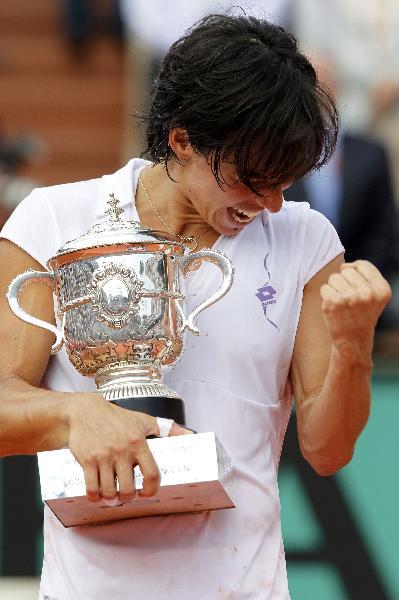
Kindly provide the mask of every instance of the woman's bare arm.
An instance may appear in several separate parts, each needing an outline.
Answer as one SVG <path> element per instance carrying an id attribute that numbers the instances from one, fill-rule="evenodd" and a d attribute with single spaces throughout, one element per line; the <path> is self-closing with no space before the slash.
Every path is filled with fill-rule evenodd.
<path id="1" fill-rule="evenodd" d="M 16 275 L 30 268 L 43 272 L 44 268 L 18 247 L 6 240 L 0 240 L 0 263 L 2 267 L 0 273 L 0 449 L 1 455 L 24 453 L 33 453 L 39 450 L 59 448 L 67 445 L 68 431 L 65 402 L 69 394 L 38 389 L 48 364 L 53 337 L 51 333 L 21 321 L 10 310 L 6 296 L 9 283 Z M 21 294 L 21 301 L 26 311 L 46 321 L 54 323 L 52 291 L 46 286 L 36 284 L 24 289 Z"/>
<path id="2" fill-rule="evenodd" d="M 329 475 L 349 462 L 352 457 L 356 441 L 367 421 L 370 409 L 370 384 L 372 364 L 371 356 L 374 330 L 378 318 L 391 296 L 390 287 L 374 266 L 364 261 L 344 265 L 342 256 L 334 260 L 317 274 L 305 287 L 302 310 L 296 338 L 291 374 L 296 406 L 299 441 L 303 455 L 319 474 Z"/>

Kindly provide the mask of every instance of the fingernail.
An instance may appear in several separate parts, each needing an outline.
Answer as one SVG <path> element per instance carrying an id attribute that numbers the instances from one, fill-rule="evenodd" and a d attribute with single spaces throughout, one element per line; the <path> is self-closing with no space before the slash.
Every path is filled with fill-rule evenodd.
<path id="1" fill-rule="evenodd" d="M 109 499 L 102 498 L 102 503 L 106 505 L 107 506 L 115 506 L 119 504 L 120 502 L 119 498 L 116 496 L 115 498 Z"/>

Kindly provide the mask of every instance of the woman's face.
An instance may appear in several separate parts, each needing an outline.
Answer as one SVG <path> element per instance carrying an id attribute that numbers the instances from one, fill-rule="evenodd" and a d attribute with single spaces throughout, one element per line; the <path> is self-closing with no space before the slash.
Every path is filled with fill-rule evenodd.
<path id="1" fill-rule="evenodd" d="M 264 209 L 274 213 L 279 211 L 282 205 L 283 197 L 283 190 L 291 185 L 291 181 L 272 189 L 264 189 L 260 190 L 261 195 L 257 195 L 241 182 L 237 181 L 233 165 L 229 163 L 222 163 L 221 173 L 225 182 L 221 188 L 215 178 L 210 165 L 206 158 L 194 153 L 189 159 L 183 163 L 179 175 L 179 180 L 183 191 L 193 207 L 214 230 L 223 235 L 232 236 L 238 233 Z"/>

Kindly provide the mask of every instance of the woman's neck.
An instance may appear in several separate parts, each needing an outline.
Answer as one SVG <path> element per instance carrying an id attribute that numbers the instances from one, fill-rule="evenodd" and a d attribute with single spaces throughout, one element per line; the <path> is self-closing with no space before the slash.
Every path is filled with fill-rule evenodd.
<path id="1" fill-rule="evenodd" d="M 171 175 L 175 181 L 171 180 L 163 164 L 146 166 L 141 172 L 136 193 L 136 208 L 141 222 L 155 229 L 167 231 L 174 234 L 177 238 L 182 237 L 201 237 L 198 241 L 198 247 L 211 246 L 219 236 L 195 209 L 179 183 L 179 176 L 178 169 L 174 169 Z"/>

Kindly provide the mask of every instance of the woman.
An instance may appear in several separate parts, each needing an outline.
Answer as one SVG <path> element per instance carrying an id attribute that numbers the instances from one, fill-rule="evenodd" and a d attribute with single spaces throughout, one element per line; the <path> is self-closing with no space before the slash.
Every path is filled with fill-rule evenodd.
<path id="1" fill-rule="evenodd" d="M 94 391 L 94 382 L 78 375 L 62 352 L 50 359 L 51 335 L 16 320 L 6 305 L 5 290 L 12 276 L 29 268 L 39 269 L 66 240 L 75 238 L 104 217 L 110 185 L 129 217 L 174 234 L 193 248 L 212 246 L 228 255 L 236 268 L 233 289 L 200 319 L 200 328 L 208 335 L 189 339 L 182 359 L 166 379 L 185 398 L 188 423 L 197 431 L 215 431 L 233 460 L 237 503 L 235 510 L 134 520 L 95 527 L 66 530 L 45 509 L 45 555 L 40 598 L 72 599 L 162 597 L 201 599 L 232 598 L 289 599 L 280 526 L 277 473 L 280 451 L 294 395 L 298 421 L 298 433 L 303 455 L 320 474 L 331 474 L 349 461 L 357 438 L 368 419 L 370 396 L 371 351 L 374 325 L 390 295 L 390 288 L 374 266 L 364 261 L 343 265 L 343 249 L 330 222 L 304 204 L 283 203 L 283 189 L 296 179 L 324 163 L 333 153 L 337 132 L 337 116 L 333 100 L 318 83 L 313 68 L 297 48 L 295 40 L 282 29 L 254 18 L 213 15 L 204 19 L 173 46 L 162 63 L 147 124 L 148 151 L 153 163 L 137 159 L 107 178 L 36 190 L 16 211 L 2 232 L 1 251 L 2 266 L 1 443 L 1 454 L 31 453 L 68 446 L 83 467 L 89 499 L 114 498 L 116 474 L 122 499 L 133 498 L 132 464 L 138 461 L 146 479 L 141 495 L 152 496 L 159 485 L 158 472 L 144 436 L 159 433 L 155 418 L 125 410 L 109 404 Z M 189 305 L 197 305 L 217 284 L 211 265 L 191 274 L 187 288 Z M 46 289 L 28 289 L 24 307 L 44 320 L 54 319 L 52 298 Z M 186 433 L 175 423 L 170 434 Z"/>

